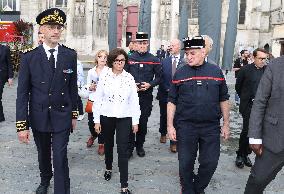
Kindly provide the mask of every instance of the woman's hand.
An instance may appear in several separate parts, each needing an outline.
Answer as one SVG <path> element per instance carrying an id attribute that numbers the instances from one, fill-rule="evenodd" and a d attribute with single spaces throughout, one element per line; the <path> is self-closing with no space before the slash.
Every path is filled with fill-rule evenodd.
<path id="1" fill-rule="evenodd" d="M 138 125 L 132 125 L 133 134 L 134 132 L 135 134 L 138 130 Z"/>
<path id="2" fill-rule="evenodd" d="M 96 91 L 97 84 L 93 83 L 92 82 L 89 88 L 90 91 Z"/>
<path id="3" fill-rule="evenodd" d="M 95 123 L 95 126 L 94 126 L 96 133 L 100 134 L 101 132 L 101 124 L 99 123 Z"/>

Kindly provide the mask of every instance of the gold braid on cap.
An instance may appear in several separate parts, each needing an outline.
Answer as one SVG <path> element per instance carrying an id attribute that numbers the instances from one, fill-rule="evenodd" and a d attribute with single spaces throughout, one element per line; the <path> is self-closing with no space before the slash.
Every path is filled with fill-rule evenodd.
<path id="1" fill-rule="evenodd" d="M 53 14 L 49 15 L 46 16 L 41 19 L 40 24 L 41 25 L 46 24 L 44 23 L 52 22 L 57 23 L 61 25 L 64 25 L 63 21 L 64 22 L 62 17 L 60 16 L 58 11 L 56 9 Z"/>
<path id="2" fill-rule="evenodd" d="M 28 130 L 28 128 L 26 120 L 24 121 L 17 121 L 16 124 L 17 132 Z"/>

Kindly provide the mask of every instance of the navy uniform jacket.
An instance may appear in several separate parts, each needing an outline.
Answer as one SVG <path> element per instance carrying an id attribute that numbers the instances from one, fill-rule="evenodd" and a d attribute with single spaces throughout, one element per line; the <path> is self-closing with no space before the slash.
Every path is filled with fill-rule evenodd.
<path id="1" fill-rule="evenodd" d="M 131 74 L 134 78 L 136 83 L 146 82 L 150 84 L 152 88 L 150 88 L 143 93 L 152 93 L 154 87 L 160 83 L 161 73 L 161 65 L 159 59 L 150 53 L 148 52 L 144 53 L 134 52 L 129 58 L 128 64 L 125 65 L 125 70 Z"/>
<path id="2" fill-rule="evenodd" d="M 223 74 L 221 70 L 218 66 L 210 64 L 206 62 L 202 65 L 197 67 L 192 67 L 188 65 L 185 65 L 178 69 L 174 76 L 171 87 L 169 93 L 168 101 L 176 105 L 175 119 L 178 123 L 178 121 L 187 121 L 195 123 L 202 123 L 219 122 L 221 117 L 221 113 L 220 102 L 225 101 L 229 99 L 228 90 Z"/>
<path id="3" fill-rule="evenodd" d="M 4 46 L 0 44 L 0 79 L 4 81 L 5 83 L 8 79 L 9 78 L 13 78 L 13 68 L 11 62 L 11 57 L 9 47 L 5 46 Z"/>
<path id="4" fill-rule="evenodd" d="M 168 94 L 172 80 L 172 58 L 171 56 L 166 58 L 161 62 L 162 70 L 161 79 L 158 90 L 157 99 L 161 101 L 166 103 L 168 99 Z M 177 65 L 177 69 L 181 66 L 182 60 L 181 58 L 180 58 Z"/>
<path id="5" fill-rule="evenodd" d="M 16 110 L 16 124 L 18 130 L 24 127 L 30 127 L 34 130 L 37 130 L 43 132 L 58 132 L 64 130 L 71 129 L 72 123 L 71 119 L 77 117 L 77 107 L 76 103 L 77 99 L 77 55 L 75 51 L 59 44 L 56 67 L 54 74 L 52 72 L 52 68 L 48 60 L 43 46 L 42 45 L 22 55 L 21 59 L 17 91 Z"/>

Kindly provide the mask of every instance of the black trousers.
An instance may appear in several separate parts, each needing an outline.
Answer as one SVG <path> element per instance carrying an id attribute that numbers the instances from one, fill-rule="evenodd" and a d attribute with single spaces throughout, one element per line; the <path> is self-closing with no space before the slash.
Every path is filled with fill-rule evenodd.
<path id="1" fill-rule="evenodd" d="M 94 126 L 95 125 L 93 119 L 93 113 L 88 113 L 88 124 L 91 135 L 95 138 L 99 137 L 98 138 L 98 144 L 104 144 L 104 134 L 103 136 L 104 131 L 102 130 L 100 134 L 99 134 L 95 131 Z"/>
<path id="2" fill-rule="evenodd" d="M 142 148 L 144 144 L 146 135 L 147 133 L 147 128 L 148 118 L 149 118 L 151 114 L 152 108 L 153 95 L 151 94 L 139 94 L 139 102 L 141 113 L 141 115 L 139 120 L 138 131 L 136 134 L 132 133 L 130 133 L 129 140 L 129 151 L 131 151 L 131 153 L 136 145 L 136 148 Z"/>
<path id="3" fill-rule="evenodd" d="M 83 109 L 83 105 L 81 97 L 78 95 L 77 98 L 77 105 L 79 113 L 79 115 L 83 115 L 84 113 Z"/>
<path id="4" fill-rule="evenodd" d="M 165 136 L 167 133 L 167 102 L 159 101 L 160 111 L 160 126 L 159 131 L 162 136 Z M 170 144 L 176 144 L 176 141 L 172 141 L 171 139 Z"/>
<path id="5" fill-rule="evenodd" d="M 101 126 L 104 131 L 105 145 L 105 162 L 107 171 L 112 169 L 113 157 L 114 135 L 116 132 L 116 139 L 118 158 L 118 165 L 120 174 L 120 178 L 121 188 L 129 187 L 128 186 L 128 139 L 130 132 L 132 129 L 132 120 L 130 117 L 126 118 L 117 118 L 111 117 L 101 116 Z"/>
<path id="6" fill-rule="evenodd" d="M 243 120 L 243 127 L 240 135 L 239 142 L 239 148 L 237 152 L 237 155 L 244 156 L 246 156 L 250 154 L 251 152 L 251 150 L 249 146 L 249 139 L 247 135 L 248 135 L 249 123 L 250 116 L 252 105 L 251 103 L 242 114 Z"/>
<path id="7" fill-rule="evenodd" d="M 244 194 L 262 194 L 267 185 L 276 177 L 277 173 L 281 170 L 284 165 L 284 150 L 280 153 L 276 154 L 272 152 L 265 148 L 263 150 L 262 156 L 256 156 L 254 165 L 253 166 L 251 170 L 251 173 L 248 179 L 245 190 Z"/>
<path id="8" fill-rule="evenodd" d="M 218 123 L 212 124 L 194 124 L 190 122 L 185 121 L 177 123 L 177 138 L 178 142 L 177 150 L 178 148 L 179 170 L 180 179 L 182 190 L 182 194 L 194 194 L 203 192 L 208 185 L 217 167 L 218 162 L 220 153 L 220 127 Z M 199 166 L 198 173 L 196 176 L 193 171 L 198 149 L 199 151 L 199 156 L 198 160 L 200 165 Z"/>
<path id="9" fill-rule="evenodd" d="M 2 100 L 3 91 L 5 83 L 5 80 L 4 82 L 3 78 L 0 77 L 0 122 L 5 120 L 3 109 Z"/>
<path id="10" fill-rule="evenodd" d="M 70 186 L 69 171 L 67 153 L 67 147 L 69 140 L 70 131 L 66 130 L 56 133 L 45 132 L 41 132 L 34 130 L 33 131 L 34 138 L 38 153 L 38 158 L 40 173 L 41 180 L 41 184 L 49 184 L 50 181 L 53 175 L 52 169 L 51 158 L 51 148 L 53 155 L 54 179 L 54 194 L 70 194 Z"/>

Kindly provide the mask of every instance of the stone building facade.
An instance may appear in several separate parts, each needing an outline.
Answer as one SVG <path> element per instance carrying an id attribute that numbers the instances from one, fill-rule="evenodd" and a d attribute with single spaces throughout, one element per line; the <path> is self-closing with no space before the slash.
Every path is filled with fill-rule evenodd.
<path id="1" fill-rule="evenodd" d="M 8 10 L 13 3 L 13 9 L 21 12 L 21 18 L 27 21 L 31 21 L 35 23 L 35 18 L 38 13 L 44 9 L 52 7 L 58 7 L 64 10 L 68 16 L 66 29 L 62 41 L 67 45 L 77 50 L 80 55 L 94 55 L 95 51 L 99 49 L 108 49 L 107 45 L 109 0 L 13 0 L 0 0 L 0 9 L 4 10 Z M 237 53 L 244 48 L 251 50 L 258 47 L 267 47 L 276 57 L 284 53 L 284 18 L 283 11 L 284 6 L 281 0 L 239 0 L 239 21 L 235 52 Z M 171 39 L 178 37 L 179 15 L 182 6 L 187 5 L 189 12 L 189 35 L 193 35 L 198 34 L 198 0 L 152 0 L 151 35 L 151 51 L 153 52 L 160 47 L 161 44 L 167 45 Z M 118 42 L 125 48 L 126 39 L 125 35 L 128 30 L 132 29 L 137 29 L 137 17 L 139 8 L 140 0 L 118 0 L 121 22 L 120 26 L 122 35 Z M 221 54 L 223 45 L 229 6 L 229 0 L 222 0 L 222 7 Z M 37 27 L 35 24 L 34 40 L 37 39 Z M 5 6 L 5 2 L 11 3 Z"/>

